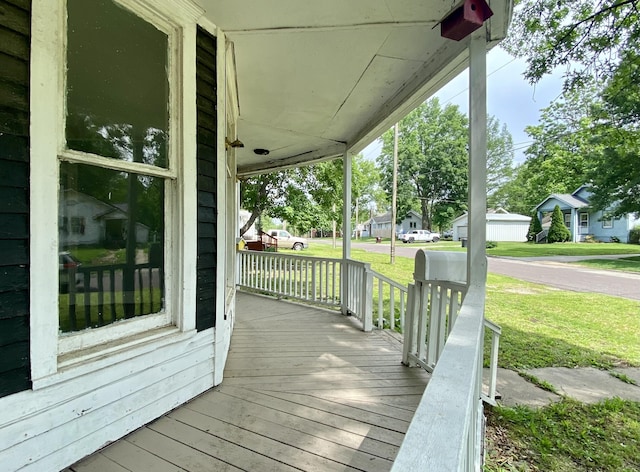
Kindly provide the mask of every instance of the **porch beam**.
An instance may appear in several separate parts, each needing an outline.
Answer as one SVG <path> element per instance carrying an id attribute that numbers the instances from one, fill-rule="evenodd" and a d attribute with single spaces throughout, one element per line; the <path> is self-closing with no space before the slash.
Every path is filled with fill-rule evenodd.
<path id="1" fill-rule="evenodd" d="M 348 149 L 345 148 L 343 155 L 343 208 L 342 237 L 343 241 L 342 245 L 343 261 L 342 267 L 347 268 L 346 262 L 350 259 L 351 251 L 351 212 L 352 170 L 352 157 Z M 341 310 L 344 315 L 347 311 L 347 299 L 346 295 L 350 288 L 348 285 L 348 277 L 345 277 L 345 272 L 344 270 L 341 279 Z"/>
<path id="2" fill-rule="evenodd" d="M 481 28 L 472 36 L 469 47 L 469 113 L 470 117 L 469 146 L 470 150 L 468 179 L 469 185 L 468 205 L 469 209 L 469 241 L 467 257 L 468 285 L 485 286 L 487 269 L 486 252 L 486 195 L 487 129 L 486 80 L 486 28 Z"/>

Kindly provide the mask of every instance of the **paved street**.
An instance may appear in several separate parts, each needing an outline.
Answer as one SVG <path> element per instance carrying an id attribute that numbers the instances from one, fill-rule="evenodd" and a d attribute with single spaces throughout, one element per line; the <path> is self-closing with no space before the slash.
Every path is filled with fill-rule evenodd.
<path id="1" fill-rule="evenodd" d="M 488 266 L 489 272 L 512 277 L 526 281 L 543 284 L 569 291 L 602 293 L 636 300 L 640 300 L 640 274 L 591 269 L 569 264 L 569 262 L 590 257 L 560 257 L 530 258 L 513 258 L 489 257 Z M 414 245 L 398 243 L 396 247 L 396 255 L 413 258 L 418 249 L 429 249 L 430 245 Z M 389 244 L 361 243 L 353 242 L 352 247 L 378 253 L 389 253 Z M 631 257 L 627 254 L 619 257 Z M 597 256 L 601 258 L 612 256 Z"/>

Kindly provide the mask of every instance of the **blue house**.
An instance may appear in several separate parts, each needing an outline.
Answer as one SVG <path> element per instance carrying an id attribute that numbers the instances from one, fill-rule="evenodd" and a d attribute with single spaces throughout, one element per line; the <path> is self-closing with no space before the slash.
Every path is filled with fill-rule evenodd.
<path id="1" fill-rule="evenodd" d="M 541 221 L 547 215 L 552 213 L 557 204 L 564 215 L 564 221 L 572 236 L 571 242 L 584 242 L 588 237 L 598 241 L 607 242 L 617 239 L 621 242 L 628 242 L 630 230 L 636 225 L 640 223 L 639 219 L 633 214 L 628 214 L 622 217 L 614 218 L 606 211 L 595 210 L 590 207 L 590 196 L 589 185 L 583 185 L 571 194 L 551 194 L 535 208 L 537 214 Z"/>

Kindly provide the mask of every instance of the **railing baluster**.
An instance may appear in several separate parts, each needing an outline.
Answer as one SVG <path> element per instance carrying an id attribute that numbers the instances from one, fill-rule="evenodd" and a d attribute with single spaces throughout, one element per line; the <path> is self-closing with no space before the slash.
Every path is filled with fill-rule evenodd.
<path id="1" fill-rule="evenodd" d="M 104 326 L 104 298 L 103 269 L 99 267 L 97 270 L 98 299 L 98 322 L 99 326 Z M 88 276 L 85 274 L 85 278 Z"/>
<path id="2" fill-rule="evenodd" d="M 143 269 L 140 268 L 136 269 L 138 274 L 138 290 L 140 298 L 139 309 L 140 310 L 139 314 L 143 314 L 144 312 L 144 297 L 143 292 L 144 294 L 143 285 L 143 277 L 142 270 Z M 135 285 L 134 287 L 134 295 L 135 293 Z"/>

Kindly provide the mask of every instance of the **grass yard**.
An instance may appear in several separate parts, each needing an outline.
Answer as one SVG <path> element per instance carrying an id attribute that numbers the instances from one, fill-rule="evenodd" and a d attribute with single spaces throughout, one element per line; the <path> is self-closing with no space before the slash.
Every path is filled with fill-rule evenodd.
<path id="1" fill-rule="evenodd" d="M 629 272 L 640 272 L 640 256 L 636 256 L 632 257 L 628 257 L 617 259 L 591 259 L 577 262 L 574 264 L 596 269 L 613 270 L 617 270 Z"/>
<path id="2" fill-rule="evenodd" d="M 640 470 L 640 403 L 615 399 L 607 400 L 594 405 L 587 405 L 567 398 L 543 408 L 533 409 L 525 407 L 505 408 L 486 408 L 488 428 L 488 443 L 484 472 L 539 471 L 569 472 L 582 471 L 632 472 Z"/>
<path id="3" fill-rule="evenodd" d="M 618 365 L 640 365 L 640 302 L 607 295 L 564 291 L 489 273 L 487 288 L 486 317 L 502 327 L 499 361 L 501 367 L 517 370 L 541 367 L 560 366 L 570 367 L 589 366 L 608 368 Z"/>
<path id="4" fill-rule="evenodd" d="M 568 256 L 582 256 L 628 254 L 640 254 L 640 246 L 636 245 L 619 243 L 563 243 L 543 244 L 504 242 L 498 242 L 498 247 L 486 250 L 488 255 L 518 257 Z"/>

